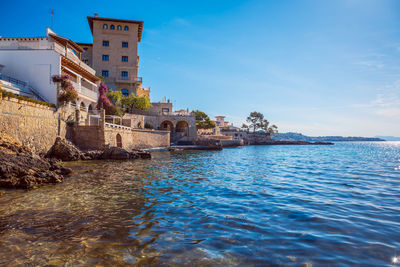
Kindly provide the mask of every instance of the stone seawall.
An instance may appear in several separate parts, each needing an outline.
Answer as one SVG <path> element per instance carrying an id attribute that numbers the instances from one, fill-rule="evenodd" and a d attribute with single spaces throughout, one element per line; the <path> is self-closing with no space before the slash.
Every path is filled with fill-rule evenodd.
<path id="1" fill-rule="evenodd" d="M 2 99 L 0 96 L 0 131 L 4 131 L 9 135 L 16 139 L 23 145 L 29 148 L 36 153 L 46 153 L 54 143 L 57 136 L 66 137 L 66 121 L 72 113 L 67 110 L 61 109 L 57 111 L 53 108 L 13 98 L 6 98 Z"/>
<path id="2" fill-rule="evenodd" d="M 150 130 L 142 129 L 126 129 L 115 127 L 107 127 L 106 125 L 104 134 L 105 136 L 105 144 L 112 146 L 118 146 L 118 139 L 120 140 L 123 148 L 128 149 L 140 149 L 160 147 L 169 147 L 170 143 L 170 135 L 169 131 Z M 121 137 L 117 137 L 118 134 Z"/>

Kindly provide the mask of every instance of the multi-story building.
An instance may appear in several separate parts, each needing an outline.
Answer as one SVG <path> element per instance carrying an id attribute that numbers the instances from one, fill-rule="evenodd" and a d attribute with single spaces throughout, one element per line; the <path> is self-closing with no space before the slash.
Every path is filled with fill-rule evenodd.
<path id="1" fill-rule="evenodd" d="M 98 84 L 100 80 L 95 74 L 96 71 L 80 60 L 83 49 L 70 39 L 58 35 L 49 29 L 47 29 L 46 36 L 40 37 L 0 37 L 0 64 L 4 66 L 2 72 L 1 79 L 19 86 L 14 86 L 14 90 L 18 89 L 22 91 L 29 89 L 35 95 L 39 97 L 43 100 L 58 105 L 63 104 L 58 102 L 59 85 L 51 80 L 54 75 L 60 75 L 69 74 L 71 83 L 78 93 L 78 98 L 75 104 L 79 107 L 87 109 L 95 108 L 98 97 Z"/>
<path id="2" fill-rule="evenodd" d="M 113 90 L 119 90 L 125 95 L 132 93 L 136 95 L 145 95 L 149 96 L 150 90 L 142 87 L 142 78 L 138 76 L 139 63 L 138 48 L 138 44 L 141 40 L 143 28 L 143 21 L 106 18 L 100 17 L 96 14 L 93 17 L 89 16 L 87 18 L 93 38 L 93 43 L 78 43 L 84 50 L 82 57 L 83 61 L 90 65 L 96 70 L 97 74 L 103 77 L 108 87 Z"/>

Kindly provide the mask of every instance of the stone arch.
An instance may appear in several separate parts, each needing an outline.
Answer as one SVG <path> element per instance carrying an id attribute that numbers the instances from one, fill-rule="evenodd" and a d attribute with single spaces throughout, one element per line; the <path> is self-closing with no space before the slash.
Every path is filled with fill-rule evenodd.
<path id="1" fill-rule="evenodd" d="M 81 101 L 79 106 L 81 110 L 82 109 L 86 109 L 86 106 L 84 102 L 82 101 Z"/>
<path id="2" fill-rule="evenodd" d="M 189 123 L 187 121 L 183 120 L 176 122 L 176 132 L 181 134 L 183 136 L 188 136 L 189 132 Z"/>
<path id="3" fill-rule="evenodd" d="M 93 110 L 93 103 L 91 103 L 90 105 L 89 103 L 88 110 Z"/>
<path id="4" fill-rule="evenodd" d="M 160 130 L 166 130 L 172 132 L 174 132 L 174 126 L 172 122 L 173 121 L 167 120 L 165 120 L 161 122 L 160 126 Z"/>
<path id="5" fill-rule="evenodd" d="M 117 147 L 123 148 L 122 147 L 122 138 L 120 134 L 118 133 L 116 136 L 116 143 Z"/>

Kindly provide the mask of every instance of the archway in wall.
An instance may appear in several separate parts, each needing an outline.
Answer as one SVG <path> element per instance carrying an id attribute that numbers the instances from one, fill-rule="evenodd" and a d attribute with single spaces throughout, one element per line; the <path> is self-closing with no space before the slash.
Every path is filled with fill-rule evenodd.
<path id="1" fill-rule="evenodd" d="M 189 125 L 188 122 L 184 121 L 179 121 L 176 125 L 176 131 L 178 134 L 179 132 L 181 136 L 188 136 Z"/>
<path id="2" fill-rule="evenodd" d="M 168 120 L 164 120 L 166 121 L 161 122 L 160 126 L 160 130 L 164 130 L 172 132 L 170 133 L 174 132 L 174 126 L 172 122 Z"/>
<path id="3" fill-rule="evenodd" d="M 86 108 L 85 103 L 83 101 L 79 104 L 81 105 L 79 106 L 81 110 L 85 110 Z"/>
<path id="4" fill-rule="evenodd" d="M 116 139 L 117 147 L 123 148 L 122 147 L 122 138 L 120 134 L 118 134 L 116 135 Z"/>
<path id="5" fill-rule="evenodd" d="M 93 110 L 93 104 L 91 104 L 88 106 L 88 110 Z"/>

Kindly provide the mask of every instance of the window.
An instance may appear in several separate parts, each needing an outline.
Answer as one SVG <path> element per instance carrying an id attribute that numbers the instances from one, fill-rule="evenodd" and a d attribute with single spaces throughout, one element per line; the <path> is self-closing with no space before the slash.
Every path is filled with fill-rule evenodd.
<path id="1" fill-rule="evenodd" d="M 162 114 L 164 115 L 168 115 L 169 111 L 169 108 L 162 108 Z M 168 127 L 168 125 L 166 122 L 167 126 L 163 127 L 166 128 Z"/>
<path id="2" fill-rule="evenodd" d="M 126 25 L 124 28 L 125 31 L 128 31 L 129 29 L 128 25 L 127 27 Z"/>
<path id="3" fill-rule="evenodd" d="M 124 88 L 125 89 L 121 89 L 122 94 L 125 96 L 129 96 L 129 91 L 128 90 Z"/>
<path id="4" fill-rule="evenodd" d="M 123 71 L 122 70 L 121 75 L 122 80 L 127 80 L 128 78 L 128 72 L 127 71 Z"/>
<path id="5" fill-rule="evenodd" d="M 109 55 L 103 55 L 102 58 L 103 61 L 109 61 Z"/>
<path id="6" fill-rule="evenodd" d="M 114 25 L 110 25 L 110 30 L 114 30 L 115 28 L 115 26 Z"/>
<path id="7" fill-rule="evenodd" d="M 128 56 L 122 56 L 122 62 L 128 62 Z"/>
<path id="8" fill-rule="evenodd" d="M 109 45 L 109 41 L 103 41 L 103 45 L 104 47 L 108 47 Z"/>
<path id="9" fill-rule="evenodd" d="M 88 51 L 88 48 L 86 47 L 82 48 L 85 50 L 83 51 Z"/>
<path id="10" fill-rule="evenodd" d="M 118 25 L 117 28 L 117 30 L 122 30 L 122 29 L 121 25 Z"/>
<path id="11" fill-rule="evenodd" d="M 108 29 L 108 25 L 106 24 L 104 24 L 103 27 L 103 29 Z"/>
<path id="12" fill-rule="evenodd" d="M 122 42 L 122 46 L 123 48 L 127 48 L 128 46 L 128 42 Z"/>
<path id="13" fill-rule="evenodd" d="M 108 70 L 103 70 L 102 73 L 103 78 L 104 77 L 108 77 L 109 75 L 109 74 Z"/>
<path id="14" fill-rule="evenodd" d="M 83 62 L 86 64 L 88 64 L 88 59 L 84 59 Z"/>

